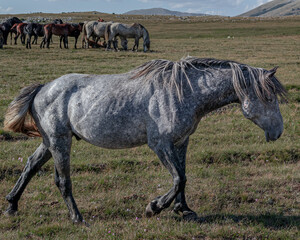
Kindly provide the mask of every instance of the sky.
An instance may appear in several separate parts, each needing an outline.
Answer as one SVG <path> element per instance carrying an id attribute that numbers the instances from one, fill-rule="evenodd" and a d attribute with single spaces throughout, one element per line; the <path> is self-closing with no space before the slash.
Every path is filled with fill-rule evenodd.
<path id="1" fill-rule="evenodd" d="M 37 12 L 53 13 L 70 12 L 95 11 L 120 14 L 132 10 L 154 8 L 164 8 L 175 11 L 195 13 L 202 13 L 215 15 L 232 16 L 239 15 L 271 0 L 0 0 L 0 14 L 32 13 Z"/>

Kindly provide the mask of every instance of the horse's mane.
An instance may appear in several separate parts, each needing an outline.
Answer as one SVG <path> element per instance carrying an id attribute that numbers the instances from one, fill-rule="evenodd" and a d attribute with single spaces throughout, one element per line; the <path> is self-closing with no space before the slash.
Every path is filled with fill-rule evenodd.
<path id="1" fill-rule="evenodd" d="M 183 81 L 187 81 L 192 91 L 193 89 L 187 71 L 188 69 L 192 69 L 206 73 L 219 69 L 230 68 L 232 72 L 232 82 L 237 95 L 241 99 L 248 95 L 247 92 L 249 87 L 253 88 L 255 93 L 260 100 L 265 103 L 267 102 L 270 95 L 274 94 L 278 95 L 285 100 L 287 93 L 283 86 L 275 76 L 268 78 L 266 74 L 268 71 L 264 69 L 252 67 L 248 65 L 239 63 L 234 61 L 224 60 L 210 59 L 191 57 L 187 57 L 175 62 L 163 59 L 153 60 L 142 65 L 133 70 L 133 78 L 144 77 L 146 81 L 153 81 L 160 77 L 164 79 L 163 83 L 164 87 L 175 87 L 178 95 L 179 99 L 183 99 L 183 92 L 182 87 Z M 244 76 L 248 73 L 248 77 Z"/>

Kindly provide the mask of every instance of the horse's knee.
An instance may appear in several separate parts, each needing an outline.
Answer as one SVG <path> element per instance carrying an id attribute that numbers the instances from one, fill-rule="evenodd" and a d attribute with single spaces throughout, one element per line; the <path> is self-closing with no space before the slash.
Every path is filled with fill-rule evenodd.
<path id="1" fill-rule="evenodd" d="M 180 191 L 184 190 L 186 183 L 187 180 L 185 176 L 177 176 L 179 177 L 175 177 L 173 181 L 175 190 L 177 192 L 182 192 Z"/>
<path id="2" fill-rule="evenodd" d="M 71 185 L 71 180 L 66 178 L 59 177 L 58 186 L 62 195 L 64 198 L 70 195 L 72 186 Z"/>

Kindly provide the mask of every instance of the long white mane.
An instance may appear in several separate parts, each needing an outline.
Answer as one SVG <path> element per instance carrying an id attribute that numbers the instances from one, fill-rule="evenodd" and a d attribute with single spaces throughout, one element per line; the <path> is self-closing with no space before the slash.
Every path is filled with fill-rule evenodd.
<path id="1" fill-rule="evenodd" d="M 167 88 L 171 88 L 175 87 L 179 99 L 183 100 L 183 81 L 187 81 L 192 91 L 193 89 L 188 74 L 188 70 L 192 68 L 193 69 L 204 72 L 217 71 L 221 69 L 230 68 L 232 72 L 232 82 L 237 95 L 240 99 L 247 96 L 247 88 L 252 87 L 256 95 L 262 102 L 266 102 L 268 98 L 271 94 L 278 94 L 281 98 L 286 98 L 286 91 L 282 85 L 277 79 L 276 77 L 268 78 L 266 74 L 267 70 L 260 68 L 251 67 L 251 66 L 232 61 L 224 60 L 198 58 L 194 57 L 187 57 L 175 62 L 163 59 L 153 60 L 142 65 L 133 70 L 134 74 L 134 78 L 145 76 L 146 81 L 154 81 L 160 77 L 163 77 L 163 86 Z"/>

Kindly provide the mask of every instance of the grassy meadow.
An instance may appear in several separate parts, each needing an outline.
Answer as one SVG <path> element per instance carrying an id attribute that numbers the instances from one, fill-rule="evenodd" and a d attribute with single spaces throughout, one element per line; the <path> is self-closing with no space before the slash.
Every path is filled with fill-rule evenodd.
<path id="1" fill-rule="evenodd" d="M 125 72 L 147 61 L 160 58 L 176 60 L 188 55 L 192 56 L 233 60 L 254 66 L 269 69 L 279 65 L 277 75 L 289 92 L 289 103 L 281 105 L 285 129 L 282 137 L 275 142 L 266 143 L 263 131 L 243 117 L 238 105 L 233 105 L 211 113 L 201 120 L 197 130 L 191 137 L 187 158 L 187 185 L 186 190 L 187 200 L 191 208 L 196 211 L 201 219 L 198 223 L 184 221 L 169 208 L 159 215 L 149 219 L 144 216 L 145 207 L 154 198 L 168 191 L 172 183 L 170 175 L 152 151 L 146 146 L 122 150 L 109 150 L 95 147 L 74 138 L 71 155 L 71 168 L 74 197 L 83 216 L 91 224 L 89 228 L 79 225 L 74 225 L 69 219 L 67 208 L 54 182 L 53 160 L 49 161 L 32 180 L 25 190 L 19 203 L 19 214 L 14 217 L 7 217 L 2 214 L 0 218 L 0 239 L 189 239 L 300 239 L 300 29 L 300 17 L 255 19 L 247 18 L 193 17 L 181 19 L 175 17 L 143 16 L 102 15 L 91 13 L 42 14 L 16 15 L 21 18 L 40 16 L 52 18 L 72 18 L 73 23 L 88 20 L 95 20 L 99 17 L 109 20 L 129 23 L 138 22 L 144 25 L 150 33 L 151 45 L 151 52 L 108 52 L 101 49 L 73 49 L 73 40 L 69 43 L 70 49 L 59 49 L 58 37 L 53 37 L 54 43 L 50 49 L 41 49 L 35 44 L 30 51 L 18 41 L 18 45 L 6 45 L 0 52 L 0 210 L 5 212 L 7 205 L 5 197 L 13 187 L 26 163 L 26 158 L 32 154 L 42 140 L 38 138 L 25 138 L 21 135 L 3 131 L 4 114 L 8 105 L 22 88 L 33 83 L 45 83 L 67 73 L 113 74 Z M 129 47 L 133 45 L 133 40 L 129 40 Z"/>

